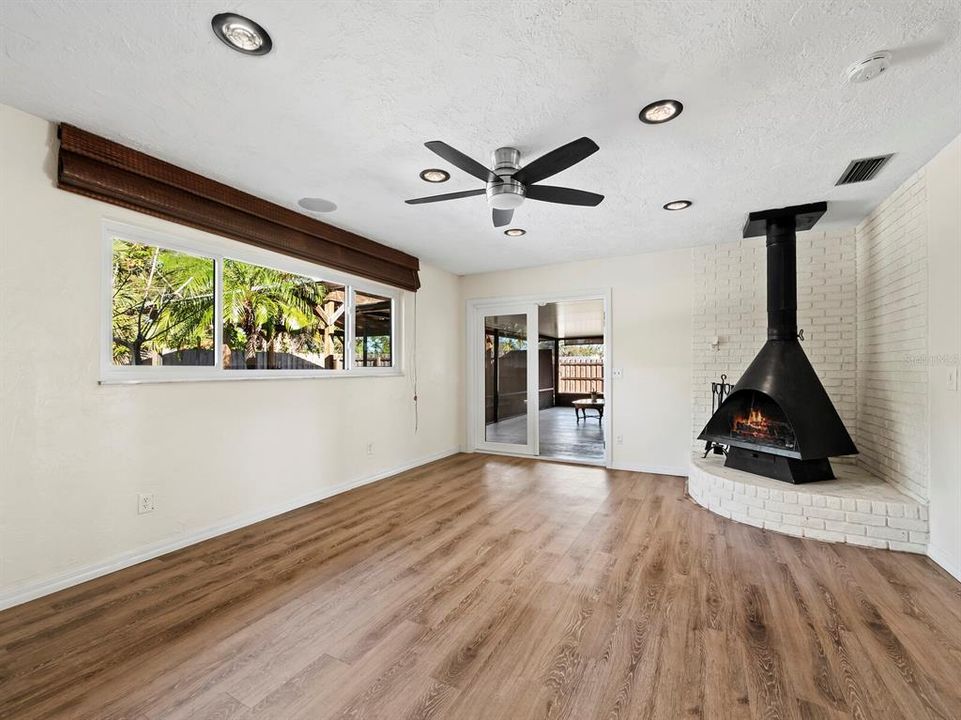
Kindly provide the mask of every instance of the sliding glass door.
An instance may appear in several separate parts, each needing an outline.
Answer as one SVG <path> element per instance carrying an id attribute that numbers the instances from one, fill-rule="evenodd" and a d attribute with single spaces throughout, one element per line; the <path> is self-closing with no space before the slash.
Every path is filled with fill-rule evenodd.
<path id="1" fill-rule="evenodd" d="M 472 351 L 474 358 L 474 436 L 476 449 L 537 455 L 537 386 L 537 305 L 516 305 L 494 305 L 477 308 L 472 325 Z"/>

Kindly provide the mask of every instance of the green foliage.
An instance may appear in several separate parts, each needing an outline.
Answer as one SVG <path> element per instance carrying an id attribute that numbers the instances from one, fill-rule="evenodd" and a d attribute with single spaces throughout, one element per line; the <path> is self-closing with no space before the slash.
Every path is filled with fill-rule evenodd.
<path id="1" fill-rule="evenodd" d="M 112 293 L 113 358 L 116 364 L 143 364 L 149 362 L 151 353 L 186 347 L 211 349 L 213 344 L 213 261 L 173 251 L 113 240 Z"/>
<path id="2" fill-rule="evenodd" d="M 592 357 L 603 358 L 604 345 L 600 344 L 589 343 L 585 344 L 566 344 L 561 340 L 560 351 L 560 357 Z"/>
<path id="3" fill-rule="evenodd" d="M 503 356 L 510 352 L 518 350 L 524 350 L 527 348 L 527 344 L 526 340 L 501 335 L 499 339 L 500 341 L 499 356 Z"/>
<path id="4" fill-rule="evenodd" d="M 157 357 L 176 350 L 214 351 L 214 261 L 179 252 L 113 240 L 113 355 L 115 364 L 149 364 Z M 298 275 L 228 259 L 223 262 L 223 342 L 231 350 L 243 350 L 248 368 L 255 365 L 257 352 L 266 350 L 270 357 L 279 351 L 329 355 L 342 354 L 342 313 L 342 298 L 330 298 L 331 291 L 326 284 Z"/>
<path id="5" fill-rule="evenodd" d="M 390 358 L 391 354 L 391 337 L 388 335 L 379 335 L 375 336 L 367 336 L 366 339 L 367 358 L 369 363 L 374 360 Z M 357 337 L 355 345 L 355 356 L 360 364 L 364 356 L 365 337 Z"/>
<path id="6" fill-rule="evenodd" d="M 329 317 L 328 312 L 342 303 L 328 303 L 329 288 L 324 283 L 294 274 L 228 259 L 224 261 L 223 277 L 224 287 L 224 303 L 223 312 L 224 342 L 233 350 L 243 350 L 249 364 L 259 350 L 328 354 L 336 351 L 336 347 L 330 347 L 331 334 L 336 330 L 336 318 Z"/>

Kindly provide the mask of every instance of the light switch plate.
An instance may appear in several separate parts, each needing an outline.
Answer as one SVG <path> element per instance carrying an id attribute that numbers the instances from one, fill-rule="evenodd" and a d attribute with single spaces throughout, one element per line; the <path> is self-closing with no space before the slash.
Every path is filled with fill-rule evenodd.
<path id="1" fill-rule="evenodd" d="M 953 367 L 949 367 L 947 371 L 947 389 L 950 391 L 958 391 L 958 366 Z"/>

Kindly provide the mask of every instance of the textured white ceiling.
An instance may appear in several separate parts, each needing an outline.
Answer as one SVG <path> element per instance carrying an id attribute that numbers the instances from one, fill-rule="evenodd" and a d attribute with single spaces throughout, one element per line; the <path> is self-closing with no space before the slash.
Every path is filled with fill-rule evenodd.
<path id="1" fill-rule="evenodd" d="M 340 208 L 322 219 L 407 251 L 458 274 L 734 240 L 748 211 L 824 199 L 832 204 L 823 225 L 852 225 L 961 131 L 961 44 L 958 0 L 900 2 L 761 0 L 682 2 L 581 2 L 546 0 L 468 2 L 353 0 L 347 2 L 14 2 L 0 2 L 0 101 L 52 120 L 68 121 L 297 210 L 301 196 L 327 197 Z M 602 150 L 548 182 L 606 194 L 598 208 L 577 208 L 527 201 L 514 216 L 527 235 L 510 239 L 492 227 L 484 197 L 408 207 L 403 199 L 479 187 L 479 182 L 437 159 L 421 143 L 440 138 L 484 163 L 496 146 L 515 145 L 527 161 L 583 134 L 595 139 Z M 226 9 L 248 15 L 268 28 L 275 42 L 273 53 L 258 59 L 233 53 L 212 36 L 209 17 Z M 874 182 L 840 188 L 832 185 L 851 158 L 890 152 L 899 153 Z M 894 68 L 873 82 L 852 86 L 842 81 L 845 66 L 878 48 L 894 51 Z M 660 126 L 641 125 L 636 116 L 643 104 L 664 97 L 680 98 L 686 109 L 676 121 Z M 451 182 L 433 186 L 418 180 L 418 172 L 428 166 L 449 167 Z M 677 214 L 660 210 L 663 202 L 688 197 L 695 207 Z"/>

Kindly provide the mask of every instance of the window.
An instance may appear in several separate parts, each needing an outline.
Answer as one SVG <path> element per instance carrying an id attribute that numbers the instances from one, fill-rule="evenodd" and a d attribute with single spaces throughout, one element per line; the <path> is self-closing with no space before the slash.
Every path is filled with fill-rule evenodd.
<path id="1" fill-rule="evenodd" d="M 292 273 L 225 258 L 223 265 L 223 367 L 232 370 L 261 370 L 302 369 L 325 370 L 345 368 L 344 345 L 344 320 L 346 289 L 343 285 L 328 283 Z"/>
<path id="2" fill-rule="evenodd" d="M 392 367 L 392 302 L 390 298 L 358 292 L 355 292 L 355 355 L 357 367 Z"/>
<path id="3" fill-rule="evenodd" d="M 317 377 L 356 374 L 398 374 L 399 366 L 396 314 L 402 291 L 328 271 L 311 264 L 219 238 L 188 242 L 120 224 L 104 223 L 105 255 L 109 262 L 105 287 L 108 296 L 101 372 L 103 382 L 184 379 L 223 379 L 243 377 Z"/>
<path id="4" fill-rule="evenodd" d="M 214 366 L 214 261 L 209 258 L 113 239 L 112 244 L 112 316 L 111 323 L 112 363 L 116 365 L 151 365 Z"/>

